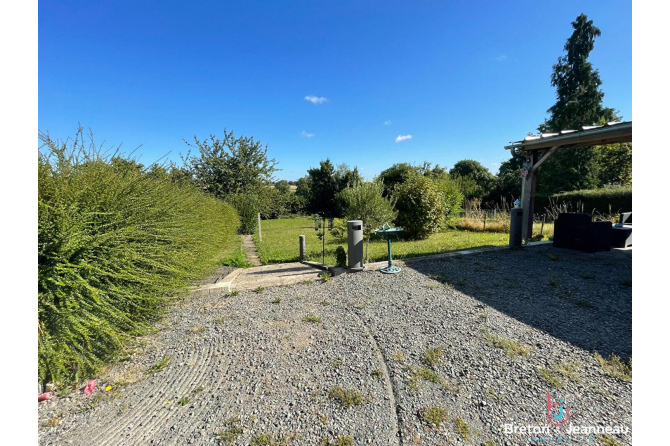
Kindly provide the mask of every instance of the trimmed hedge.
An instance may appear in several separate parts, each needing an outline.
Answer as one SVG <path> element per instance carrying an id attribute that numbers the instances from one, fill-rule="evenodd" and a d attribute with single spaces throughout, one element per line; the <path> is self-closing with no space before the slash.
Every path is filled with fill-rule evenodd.
<path id="1" fill-rule="evenodd" d="M 606 215 L 612 214 L 617 215 L 618 213 L 632 211 L 632 187 L 615 187 L 611 188 L 594 189 L 566 192 L 543 197 L 537 195 L 535 203 L 535 213 L 542 213 L 547 208 L 558 206 L 566 206 L 568 211 L 573 212 L 583 212 L 591 214 L 595 212 Z"/>
<path id="2" fill-rule="evenodd" d="M 38 176 L 38 374 L 40 381 L 71 385 L 94 376 L 101 366 L 113 358 L 137 335 L 144 333 L 164 310 L 171 299 L 184 293 L 189 285 L 216 266 L 226 248 L 239 241 L 237 234 L 239 218 L 233 206 L 205 195 L 187 182 L 174 182 L 170 177 L 133 168 L 121 168 L 94 148 L 83 150 L 80 132 L 72 144 L 52 141 L 47 135 L 40 135 L 44 145 L 39 154 Z"/>

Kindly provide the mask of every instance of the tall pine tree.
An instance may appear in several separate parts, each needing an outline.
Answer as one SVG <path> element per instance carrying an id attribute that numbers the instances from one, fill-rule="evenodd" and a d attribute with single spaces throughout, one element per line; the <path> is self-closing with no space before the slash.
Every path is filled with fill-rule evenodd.
<path id="1" fill-rule="evenodd" d="M 603 107 L 604 92 L 599 89 L 602 83 L 597 69 L 593 68 L 588 58 L 594 47 L 595 39 L 601 35 L 601 31 L 582 13 L 571 25 L 575 29 L 563 48 L 566 52 L 553 67 L 551 83 L 556 89 L 557 102 L 548 110 L 550 117 L 537 128 L 541 132 L 556 132 L 569 129 L 580 130 L 582 126 L 595 125 L 621 120 L 614 109 Z M 542 165 L 538 189 L 540 193 L 553 193 L 564 191 L 594 188 L 601 185 L 601 165 L 608 152 L 600 148 L 567 148 L 557 152 Z"/>

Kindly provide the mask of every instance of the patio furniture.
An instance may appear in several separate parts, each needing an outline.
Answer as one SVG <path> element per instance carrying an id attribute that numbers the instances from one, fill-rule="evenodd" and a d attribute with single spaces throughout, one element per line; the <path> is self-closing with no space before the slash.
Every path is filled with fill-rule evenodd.
<path id="1" fill-rule="evenodd" d="M 612 229 L 612 247 L 617 248 L 625 248 L 632 245 L 632 212 L 627 212 L 622 214 L 621 212 L 619 222 Z"/>
<path id="2" fill-rule="evenodd" d="M 608 251 L 611 249 L 612 237 L 612 222 L 593 222 L 590 214 L 582 213 L 561 213 L 555 222 L 554 231 L 553 246 L 579 250 L 587 252 Z"/>

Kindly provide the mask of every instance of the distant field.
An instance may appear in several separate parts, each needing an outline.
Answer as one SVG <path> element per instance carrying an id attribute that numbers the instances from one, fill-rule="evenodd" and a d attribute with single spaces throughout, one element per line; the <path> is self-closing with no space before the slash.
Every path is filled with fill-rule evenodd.
<path id="1" fill-rule="evenodd" d="M 313 221 L 309 218 L 266 220 L 262 221 L 262 230 L 263 242 L 259 242 L 257 233 L 253 236 L 258 248 L 261 260 L 265 264 L 299 261 L 299 235 L 305 235 L 307 258 L 309 260 L 321 262 L 322 242 L 317 237 Z M 509 237 L 508 233 L 480 232 L 455 229 L 435 234 L 425 240 L 415 241 L 392 241 L 393 258 L 402 258 L 428 255 L 465 249 L 495 246 L 503 246 L 508 244 Z M 387 260 L 387 241 L 373 238 L 370 243 L 370 262 Z M 341 245 L 346 249 L 346 240 L 342 243 L 338 242 L 329 231 L 326 231 L 325 258 L 325 263 L 335 265 L 335 249 Z"/>

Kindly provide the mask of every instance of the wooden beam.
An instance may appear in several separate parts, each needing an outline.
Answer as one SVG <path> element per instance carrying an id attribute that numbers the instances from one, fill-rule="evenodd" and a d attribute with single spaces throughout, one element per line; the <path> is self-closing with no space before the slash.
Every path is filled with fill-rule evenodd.
<path id="1" fill-rule="evenodd" d="M 556 145 L 551 148 L 533 165 L 531 170 L 534 171 L 538 169 L 546 160 L 547 159 L 561 147 L 563 147 L 560 145 Z"/>
<path id="2" fill-rule="evenodd" d="M 524 150 L 528 151 L 545 149 L 550 148 L 556 145 L 567 146 L 579 146 L 583 147 L 628 142 L 632 142 L 632 125 L 631 127 L 618 129 L 612 129 L 606 133 L 602 131 L 594 132 L 587 131 L 562 135 L 529 141 L 518 147 L 519 150 Z"/>

